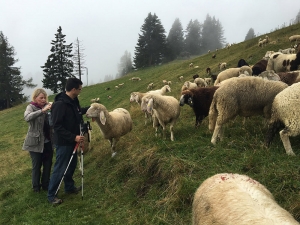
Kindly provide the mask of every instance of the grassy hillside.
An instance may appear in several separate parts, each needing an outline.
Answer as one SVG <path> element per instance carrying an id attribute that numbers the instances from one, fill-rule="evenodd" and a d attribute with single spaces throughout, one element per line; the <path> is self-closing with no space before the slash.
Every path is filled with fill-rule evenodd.
<path id="1" fill-rule="evenodd" d="M 96 124 L 92 122 L 92 149 L 84 158 L 84 195 L 82 200 L 80 195 L 68 196 L 61 191 L 59 195 L 65 202 L 61 205 L 53 208 L 47 201 L 46 192 L 33 193 L 31 189 L 31 162 L 28 152 L 21 150 L 28 126 L 22 117 L 27 104 L 20 105 L 0 112 L 0 187 L 0 224 L 179 224 L 191 224 L 191 208 L 193 196 L 198 186 L 207 178 L 217 173 L 225 172 L 246 174 L 262 183 L 272 192 L 277 202 L 300 222 L 300 179 L 299 170 L 300 142 L 299 137 L 290 138 L 296 157 L 287 156 L 278 134 L 268 150 L 263 147 L 264 134 L 266 129 L 261 116 L 247 119 L 245 125 L 241 125 L 243 118 L 238 117 L 227 125 L 225 131 L 225 140 L 214 147 L 210 142 L 212 134 L 208 130 L 208 122 L 207 117 L 199 128 L 194 128 L 195 117 L 190 107 L 186 106 L 181 107 L 180 119 L 174 129 L 175 142 L 170 141 L 168 131 L 166 140 L 156 137 L 151 124 L 144 125 L 144 116 L 137 104 L 129 102 L 130 92 L 135 91 L 146 92 L 148 83 L 154 82 L 157 90 L 163 86 L 162 79 L 172 81 L 172 92 L 167 94 L 179 98 L 182 84 L 177 77 L 184 76 L 184 80 L 191 80 L 193 75 L 197 73 L 202 77 L 206 76 L 205 69 L 210 66 L 213 73 L 218 73 L 218 63 L 227 61 L 227 68 L 236 67 L 238 60 L 243 58 L 250 64 L 254 64 L 262 58 L 268 50 L 276 50 L 290 47 L 288 36 L 300 33 L 300 25 L 294 25 L 268 34 L 270 41 L 277 42 L 262 48 L 257 46 L 259 37 L 209 54 L 184 60 L 177 60 L 161 66 L 139 70 L 117 80 L 85 87 L 79 97 L 82 106 L 89 106 L 91 98 L 100 97 L 100 101 L 110 110 L 119 107 L 126 108 L 131 114 L 134 124 L 133 131 L 123 137 L 117 145 L 118 154 L 112 159 L 108 141 L 104 140 Z M 81 185 L 81 174 L 79 170 L 74 175 L 77 185 Z M 135 76 L 141 77 L 141 81 L 135 82 L 128 80 Z M 113 88 L 120 83 L 124 83 L 124 87 L 117 89 Z M 191 62 L 200 68 L 188 68 Z M 210 58 L 213 53 L 218 56 L 214 59 Z M 107 95 L 113 96 L 108 100 Z"/>

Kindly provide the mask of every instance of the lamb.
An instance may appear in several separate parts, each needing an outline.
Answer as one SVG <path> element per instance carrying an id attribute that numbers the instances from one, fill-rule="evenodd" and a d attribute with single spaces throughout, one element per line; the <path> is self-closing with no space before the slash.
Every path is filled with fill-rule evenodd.
<path id="1" fill-rule="evenodd" d="M 300 107 L 300 83 L 295 83 L 276 95 L 273 102 L 272 107 L 272 111 L 271 118 L 269 122 L 269 128 L 265 140 L 265 144 L 268 148 L 273 138 L 275 133 L 279 131 L 279 129 L 283 128 L 279 133 L 283 144 L 287 154 L 294 156 L 295 154 L 292 149 L 291 144 L 289 138 L 291 136 L 296 136 L 300 134 L 300 113 L 299 115 Z"/>
<path id="2" fill-rule="evenodd" d="M 195 79 L 194 82 L 198 87 L 206 87 L 207 85 L 207 84 L 203 78 L 198 77 L 198 78 Z"/>
<path id="3" fill-rule="evenodd" d="M 296 42 L 300 41 L 300 35 L 293 35 L 289 37 L 289 41 L 292 42 L 296 41 Z"/>
<path id="4" fill-rule="evenodd" d="M 256 115 L 262 115 L 268 120 L 271 116 L 271 108 L 273 99 L 277 94 L 288 86 L 288 85 L 282 82 L 277 82 L 265 80 L 258 77 L 248 76 L 249 77 L 236 78 L 232 78 L 223 82 L 219 89 L 215 91 L 209 112 L 209 130 L 214 132 L 210 143 L 215 145 L 219 136 L 222 141 L 223 129 L 222 131 L 222 126 L 230 120 L 238 116 L 248 117 Z"/>
<path id="5" fill-rule="evenodd" d="M 275 53 L 270 56 L 266 69 L 267 70 L 273 70 L 276 72 L 282 72 L 298 70 L 300 66 L 300 52 L 296 53 L 298 54 L 289 54 Z"/>
<path id="6" fill-rule="evenodd" d="M 193 83 L 189 81 L 187 81 L 185 82 L 184 83 L 182 87 L 181 90 L 182 91 L 189 89 L 197 88 L 198 87 L 196 83 Z"/>
<path id="7" fill-rule="evenodd" d="M 212 86 L 210 87 L 201 87 L 194 89 L 187 90 L 183 91 L 181 96 L 180 99 L 180 106 L 184 106 L 184 104 L 186 104 L 193 108 L 196 117 L 195 126 L 196 127 L 200 126 L 202 122 L 203 119 L 208 116 L 209 110 L 212 100 L 213 96 L 215 92 L 218 88 L 218 86 Z"/>
<path id="8" fill-rule="evenodd" d="M 267 66 L 268 60 L 262 59 L 261 60 L 254 64 L 252 68 L 252 74 L 254 75 L 258 75 L 265 71 Z"/>
<path id="9" fill-rule="evenodd" d="M 289 85 L 289 86 L 295 83 L 300 82 L 300 70 L 296 70 L 298 71 L 283 72 L 279 72 L 277 73 L 280 78 L 281 81 Z"/>
<path id="10" fill-rule="evenodd" d="M 100 98 L 93 98 L 95 99 L 91 99 L 90 102 L 95 103 L 95 102 L 98 103 L 100 102 Z"/>
<path id="11" fill-rule="evenodd" d="M 158 122 L 157 124 L 153 124 L 155 128 L 156 132 L 156 136 L 157 136 L 158 128 L 158 123 L 160 124 L 163 130 L 163 138 L 167 137 L 166 136 L 165 133 L 166 125 L 170 123 L 170 125 L 171 141 L 175 141 L 174 140 L 173 128 L 180 115 L 180 108 L 178 100 L 172 96 L 168 96 L 153 94 L 146 94 L 142 99 L 141 108 L 144 112 L 146 111 L 149 113 L 154 115 Z"/>
<path id="12" fill-rule="evenodd" d="M 205 225 L 212 224 L 221 225 L 225 224 L 250 225 L 299 225 L 299 224 L 290 213 L 278 205 L 270 191 L 262 184 L 246 175 L 227 173 L 219 173 L 205 180 L 199 187 L 195 193 L 192 205 L 192 225 Z"/>
<path id="13" fill-rule="evenodd" d="M 207 86 L 213 85 L 212 84 L 212 78 L 204 78 L 205 83 L 206 81 Z"/>
<path id="14" fill-rule="evenodd" d="M 149 84 L 148 83 L 147 89 L 148 89 L 152 90 L 154 87 L 154 83 L 153 82 Z"/>
<path id="15" fill-rule="evenodd" d="M 96 121 L 104 138 L 109 140 L 111 146 L 112 154 L 113 158 L 116 154 L 116 150 L 115 152 L 116 145 L 120 138 L 128 133 L 132 130 L 133 123 L 130 114 L 126 109 L 122 108 L 117 108 L 110 112 L 106 108 L 104 105 L 97 103 L 92 103 L 89 109 L 87 110 L 86 115 L 88 118 L 92 118 L 92 121 Z"/>
<path id="16" fill-rule="evenodd" d="M 230 68 L 223 71 L 219 73 L 216 80 L 214 84 L 215 86 L 220 84 L 221 82 L 225 80 L 233 77 L 237 77 L 241 74 L 245 74 L 245 70 L 248 74 L 245 75 L 252 75 L 252 69 L 248 66 L 243 66 L 239 68 Z"/>
<path id="17" fill-rule="evenodd" d="M 146 94 L 147 93 L 136 92 L 132 92 L 130 95 L 130 102 L 135 102 L 139 104 L 140 105 L 141 105 L 142 99 Z M 149 120 L 151 123 L 152 119 L 152 115 L 150 114 L 146 111 L 145 114 L 145 125 L 147 124 L 147 120 Z"/>
<path id="18" fill-rule="evenodd" d="M 149 91 L 146 93 L 157 94 L 163 95 L 167 92 L 171 92 L 171 89 L 169 85 L 164 85 L 161 89 Z"/>
<path id="19" fill-rule="evenodd" d="M 225 62 L 221 63 L 219 63 L 219 70 L 227 69 L 226 68 L 227 63 Z"/>

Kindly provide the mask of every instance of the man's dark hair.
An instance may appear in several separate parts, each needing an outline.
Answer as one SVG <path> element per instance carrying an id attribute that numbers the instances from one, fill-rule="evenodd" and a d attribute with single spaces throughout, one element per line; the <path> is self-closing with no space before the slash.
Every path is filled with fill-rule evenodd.
<path id="1" fill-rule="evenodd" d="M 80 88 L 78 87 L 83 84 L 81 80 L 77 78 L 69 78 L 66 83 L 65 89 L 69 92 L 70 91 L 74 88 L 76 89 Z"/>

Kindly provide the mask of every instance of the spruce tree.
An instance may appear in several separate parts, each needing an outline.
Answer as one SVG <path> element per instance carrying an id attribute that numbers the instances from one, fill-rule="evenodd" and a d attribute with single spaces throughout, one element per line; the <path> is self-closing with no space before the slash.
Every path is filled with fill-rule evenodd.
<path id="1" fill-rule="evenodd" d="M 135 68 L 139 68 L 151 66 L 160 64 L 163 60 L 165 56 L 166 50 L 166 39 L 164 27 L 162 26 L 160 21 L 156 15 L 149 13 L 143 24 L 141 28 L 141 34 L 139 34 L 138 42 L 135 48 L 134 64 Z"/>
<path id="2" fill-rule="evenodd" d="M 177 56 L 179 56 L 182 51 L 183 53 L 184 47 L 184 34 L 181 22 L 180 21 L 178 18 L 176 18 L 170 30 L 167 38 L 167 42 L 169 50 L 168 58 L 169 56 L 170 60 L 174 60 Z"/>
<path id="3" fill-rule="evenodd" d="M 124 54 L 120 59 L 120 63 L 118 65 L 118 71 L 117 78 L 121 77 L 127 74 L 132 71 L 132 66 L 131 53 L 126 50 Z"/>
<path id="4" fill-rule="evenodd" d="M 203 24 L 202 34 L 202 38 L 201 47 L 202 45 L 201 53 L 207 53 L 208 50 L 213 50 L 223 48 L 223 47 L 225 43 L 225 39 L 223 35 L 224 33 L 221 23 L 213 17 L 213 18 L 208 14 Z"/>
<path id="5" fill-rule="evenodd" d="M 196 55 L 200 54 L 201 46 L 201 24 L 197 21 L 199 20 L 194 20 L 193 22 L 191 19 L 187 26 L 185 40 L 185 50 L 191 54 Z"/>
<path id="6" fill-rule="evenodd" d="M 75 77 L 72 74 L 73 70 L 72 51 L 72 43 L 68 45 L 65 44 L 65 35 L 62 34 L 62 29 L 60 25 L 55 36 L 55 40 L 51 41 L 52 46 L 50 50 L 51 52 L 45 64 L 40 68 L 43 68 L 43 72 L 44 78 L 42 81 L 43 83 L 43 87 L 51 90 L 55 93 L 58 93 L 60 91 L 64 91 L 66 80 L 71 77 Z"/>
<path id="7" fill-rule="evenodd" d="M 245 41 L 248 40 L 255 38 L 256 36 L 253 28 L 250 28 L 247 34 L 246 33 Z"/>
<path id="8" fill-rule="evenodd" d="M 36 85 L 32 83 L 32 77 L 27 80 L 23 80 L 23 77 L 21 76 L 20 67 L 16 67 L 13 65 L 19 61 L 14 58 L 15 54 L 14 47 L 10 45 L 7 38 L 0 30 L 0 109 L 10 108 L 15 105 L 23 102 L 27 100 L 27 97 L 22 94 L 23 88 L 25 86 L 31 88 L 35 87 Z"/>

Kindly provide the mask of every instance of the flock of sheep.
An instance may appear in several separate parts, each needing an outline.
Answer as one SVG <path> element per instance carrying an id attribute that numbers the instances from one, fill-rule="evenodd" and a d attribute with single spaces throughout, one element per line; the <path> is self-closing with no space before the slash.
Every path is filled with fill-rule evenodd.
<path id="1" fill-rule="evenodd" d="M 225 62 L 219 64 L 220 72 L 215 79 L 211 78 L 201 78 L 197 75 L 193 77 L 193 82 L 189 81 L 184 82 L 181 89 L 181 96 L 179 100 L 172 96 L 165 95 L 171 91 L 171 81 L 163 80 L 164 87 L 153 91 L 154 83 L 149 83 L 147 92 L 131 92 L 130 101 L 139 104 L 145 116 L 145 125 L 150 120 L 155 130 L 155 135 L 158 136 L 158 129 L 162 128 L 164 139 L 166 135 L 166 126 L 170 125 L 170 139 L 174 142 L 174 127 L 180 115 L 181 108 L 185 103 L 192 108 L 196 116 L 195 127 L 199 126 L 204 118 L 208 116 L 209 120 L 209 130 L 213 132 L 211 143 L 215 145 L 219 139 L 221 142 L 224 137 L 223 126 L 230 120 L 239 115 L 246 118 L 257 115 L 261 115 L 268 120 L 268 127 L 265 138 L 265 145 L 269 146 L 275 134 L 280 129 L 280 136 L 287 154 L 294 155 L 289 139 L 290 136 L 300 135 L 300 43 L 293 50 L 276 52 L 270 51 L 258 62 L 250 67 L 245 60 L 239 61 L 237 68 L 228 68 Z M 193 225 L 208 224 L 226 224 L 224 220 L 230 224 L 298 224 L 291 215 L 276 203 L 271 193 L 260 183 L 244 175 L 234 174 L 217 174 L 203 182 L 195 194 L 193 204 Z M 95 121 L 99 126 L 104 138 L 110 141 L 113 158 L 116 153 L 116 145 L 120 138 L 132 130 L 133 123 L 129 112 L 122 107 L 109 112 L 103 104 L 93 102 L 85 115 Z M 266 36 L 265 40 L 260 40 L 260 47 L 267 45 L 270 38 Z M 131 81 L 141 81 L 139 77 L 132 77 Z M 295 37 L 294 41 L 300 41 L 300 35 Z M 178 78 L 183 82 L 183 76 Z M 192 63 L 188 66 L 195 68 Z"/>

